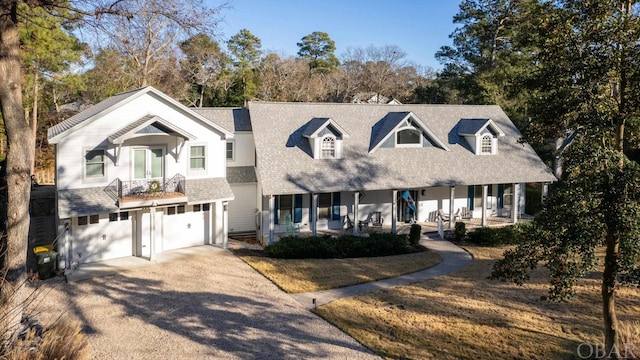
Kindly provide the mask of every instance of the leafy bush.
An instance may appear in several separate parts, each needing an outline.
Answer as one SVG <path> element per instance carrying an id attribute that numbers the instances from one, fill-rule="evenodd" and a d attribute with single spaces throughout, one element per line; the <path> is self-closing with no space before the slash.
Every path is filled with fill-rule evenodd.
<path id="1" fill-rule="evenodd" d="M 417 224 L 413 224 L 410 229 L 409 238 L 410 245 L 414 247 L 418 246 L 420 240 L 421 234 L 421 225 Z"/>
<path id="2" fill-rule="evenodd" d="M 518 224 L 504 227 L 494 228 L 482 227 L 468 233 L 470 242 L 484 246 L 493 246 L 513 244 L 514 245 L 523 243 L 526 239 L 526 234 L 529 232 L 530 226 L 529 224 Z"/>
<path id="3" fill-rule="evenodd" d="M 419 251 L 416 247 L 411 245 L 406 234 L 379 233 L 375 233 L 367 237 L 363 237 L 351 235 L 344 235 L 336 238 L 327 235 L 312 237 L 286 236 L 282 238 L 277 242 L 271 245 L 266 246 L 264 250 L 264 254 L 269 257 L 278 258 L 301 259 L 306 258 L 345 258 L 386 256 L 404 254 Z"/>
<path id="4" fill-rule="evenodd" d="M 456 222 L 455 224 L 455 228 L 454 233 L 456 241 L 460 241 L 463 240 L 466 235 L 466 226 L 464 222 Z"/>

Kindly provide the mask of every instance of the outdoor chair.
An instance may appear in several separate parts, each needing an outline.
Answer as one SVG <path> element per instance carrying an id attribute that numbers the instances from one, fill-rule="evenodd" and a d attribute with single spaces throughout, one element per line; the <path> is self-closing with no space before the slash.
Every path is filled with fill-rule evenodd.
<path id="1" fill-rule="evenodd" d="M 372 222 L 372 226 L 378 227 L 382 227 L 384 220 L 385 219 L 381 216 L 381 212 L 373 212 Z"/>
<path id="2" fill-rule="evenodd" d="M 368 228 L 369 225 L 372 221 L 373 213 L 369 213 L 368 217 L 364 220 L 358 221 L 358 226 L 360 231 L 364 228 Z"/>
<path id="3" fill-rule="evenodd" d="M 352 215 L 348 214 L 346 216 L 346 229 L 348 230 L 354 228 L 352 219 L 351 221 L 351 216 Z"/>
<path id="4" fill-rule="evenodd" d="M 299 224 L 295 224 L 292 222 L 291 215 L 286 215 L 285 217 L 286 233 L 289 235 L 294 235 L 299 233 L 300 231 L 300 226 Z"/>
<path id="5" fill-rule="evenodd" d="M 461 210 L 461 218 L 464 219 L 471 219 L 472 217 L 472 212 L 466 207 L 462 207 Z M 459 210 L 460 212 L 460 209 Z"/>

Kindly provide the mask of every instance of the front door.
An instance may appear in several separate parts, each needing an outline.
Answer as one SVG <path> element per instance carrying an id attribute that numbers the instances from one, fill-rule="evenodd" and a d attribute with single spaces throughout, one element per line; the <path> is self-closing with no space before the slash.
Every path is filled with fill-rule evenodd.
<path id="1" fill-rule="evenodd" d="M 162 182 L 164 174 L 164 168 L 163 164 L 164 152 L 164 148 L 135 148 L 133 156 L 134 159 L 133 164 L 133 178 L 136 180 L 157 180 Z"/>

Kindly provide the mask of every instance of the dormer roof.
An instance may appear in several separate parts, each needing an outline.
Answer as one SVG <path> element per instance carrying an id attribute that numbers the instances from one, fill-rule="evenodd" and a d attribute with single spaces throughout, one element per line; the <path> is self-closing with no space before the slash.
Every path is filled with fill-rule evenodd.
<path id="1" fill-rule="evenodd" d="M 458 125 L 458 136 L 475 136 L 479 135 L 483 133 L 485 129 L 489 128 L 491 132 L 498 136 L 505 136 L 505 133 L 497 126 L 493 120 L 489 119 L 461 119 Z"/>
<path id="2" fill-rule="evenodd" d="M 137 120 L 109 135 L 108 140 L 114 144 L 121 144 L 126 140 L 136 137 L 150 135 L 176 135 L 184 138 L 188 140 L 194 140 L 198 138 L 172 123 L 158 116 L 152 115 L 147 115 Z"/>
<path id="3" fill-rule="evenodd" d="M 389 112 L 379 121 L 372 128 L 369 150 L 370 153 L 374 151 L 401 127 L 408 122 L 416 125 L 428 138 L 434 145 L 446 151 L 450 151 L 445 142 L 438 138 L 438 136 L 422 121 L 412 112 L 408 111 L 409 112 Z"/>
<path id="4" fill-rule="evenodd" d="M 302 136 L 309 138 L 317 137 L 324 129 L 330 126 L 336 131 L 344 138 L 348 138 L 349 136 L 346 131 L 333 120 L 330 118 L 312 118 L 307 124 L 303 131 Z"/>

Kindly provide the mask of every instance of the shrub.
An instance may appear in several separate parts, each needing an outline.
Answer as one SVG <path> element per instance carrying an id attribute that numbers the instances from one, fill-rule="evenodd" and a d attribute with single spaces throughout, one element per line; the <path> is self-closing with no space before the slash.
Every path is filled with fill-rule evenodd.
<path id="1" fill-rule="evenodd" d="M 24 360 L 69 359 L 78 360 L 89 359 L 89 349 L 86 337 L 81 331 L 81 327 L 79 323 L 75 322 L 58 322 L 38 336 L 35 331 L 29 331 L 23 340 L 18 340 L 8 347 L 2 358 L 10 360 Z"/>
<path id="2" fill-rule="evenodd" d="M 421 234 L 421 225 L 417 224 L 413 224 L 410 229 L 409 238 L 409 243 L 414 247 L 418 246 L 420 240 Z"/>
<path id="3" fill-rule="evenodd" d="M 403 234 L 381 233 L 375 233 L 367 237 L 363 237 L 351 235 L 344 235 L 337 238 L 328 235 L 312 237 L 289 236 L 281 238 L 279 241 L 264 248 L 264 254 L 269 257 L 276 258 L 303 259 L 301 258 L 343 258 L 384 256 L 404 254 L 416 251 L 415 247 L 411 245 L 407 235 Z"/>
<path id="4" fill-rule="evenodd" d="M 504 227 L 494 228 L 482 227 L 468 233 L 470 242 L 480 245 L 487 246 L 494 246 L 512 244 L 520 244 L 525 241 L 527 232 L 529 231 L 531 225 L 527 224 L 520 224 L 516 225 L 512 225 Z"/>
<path id="5" fill-rule="evenodd" d="M 456 241 L 462 241 L 466 235 L 466 227 L 465 223 L 461 222 L 456 222 L 455 225 L 455 229 L 454 233 Z"/>

